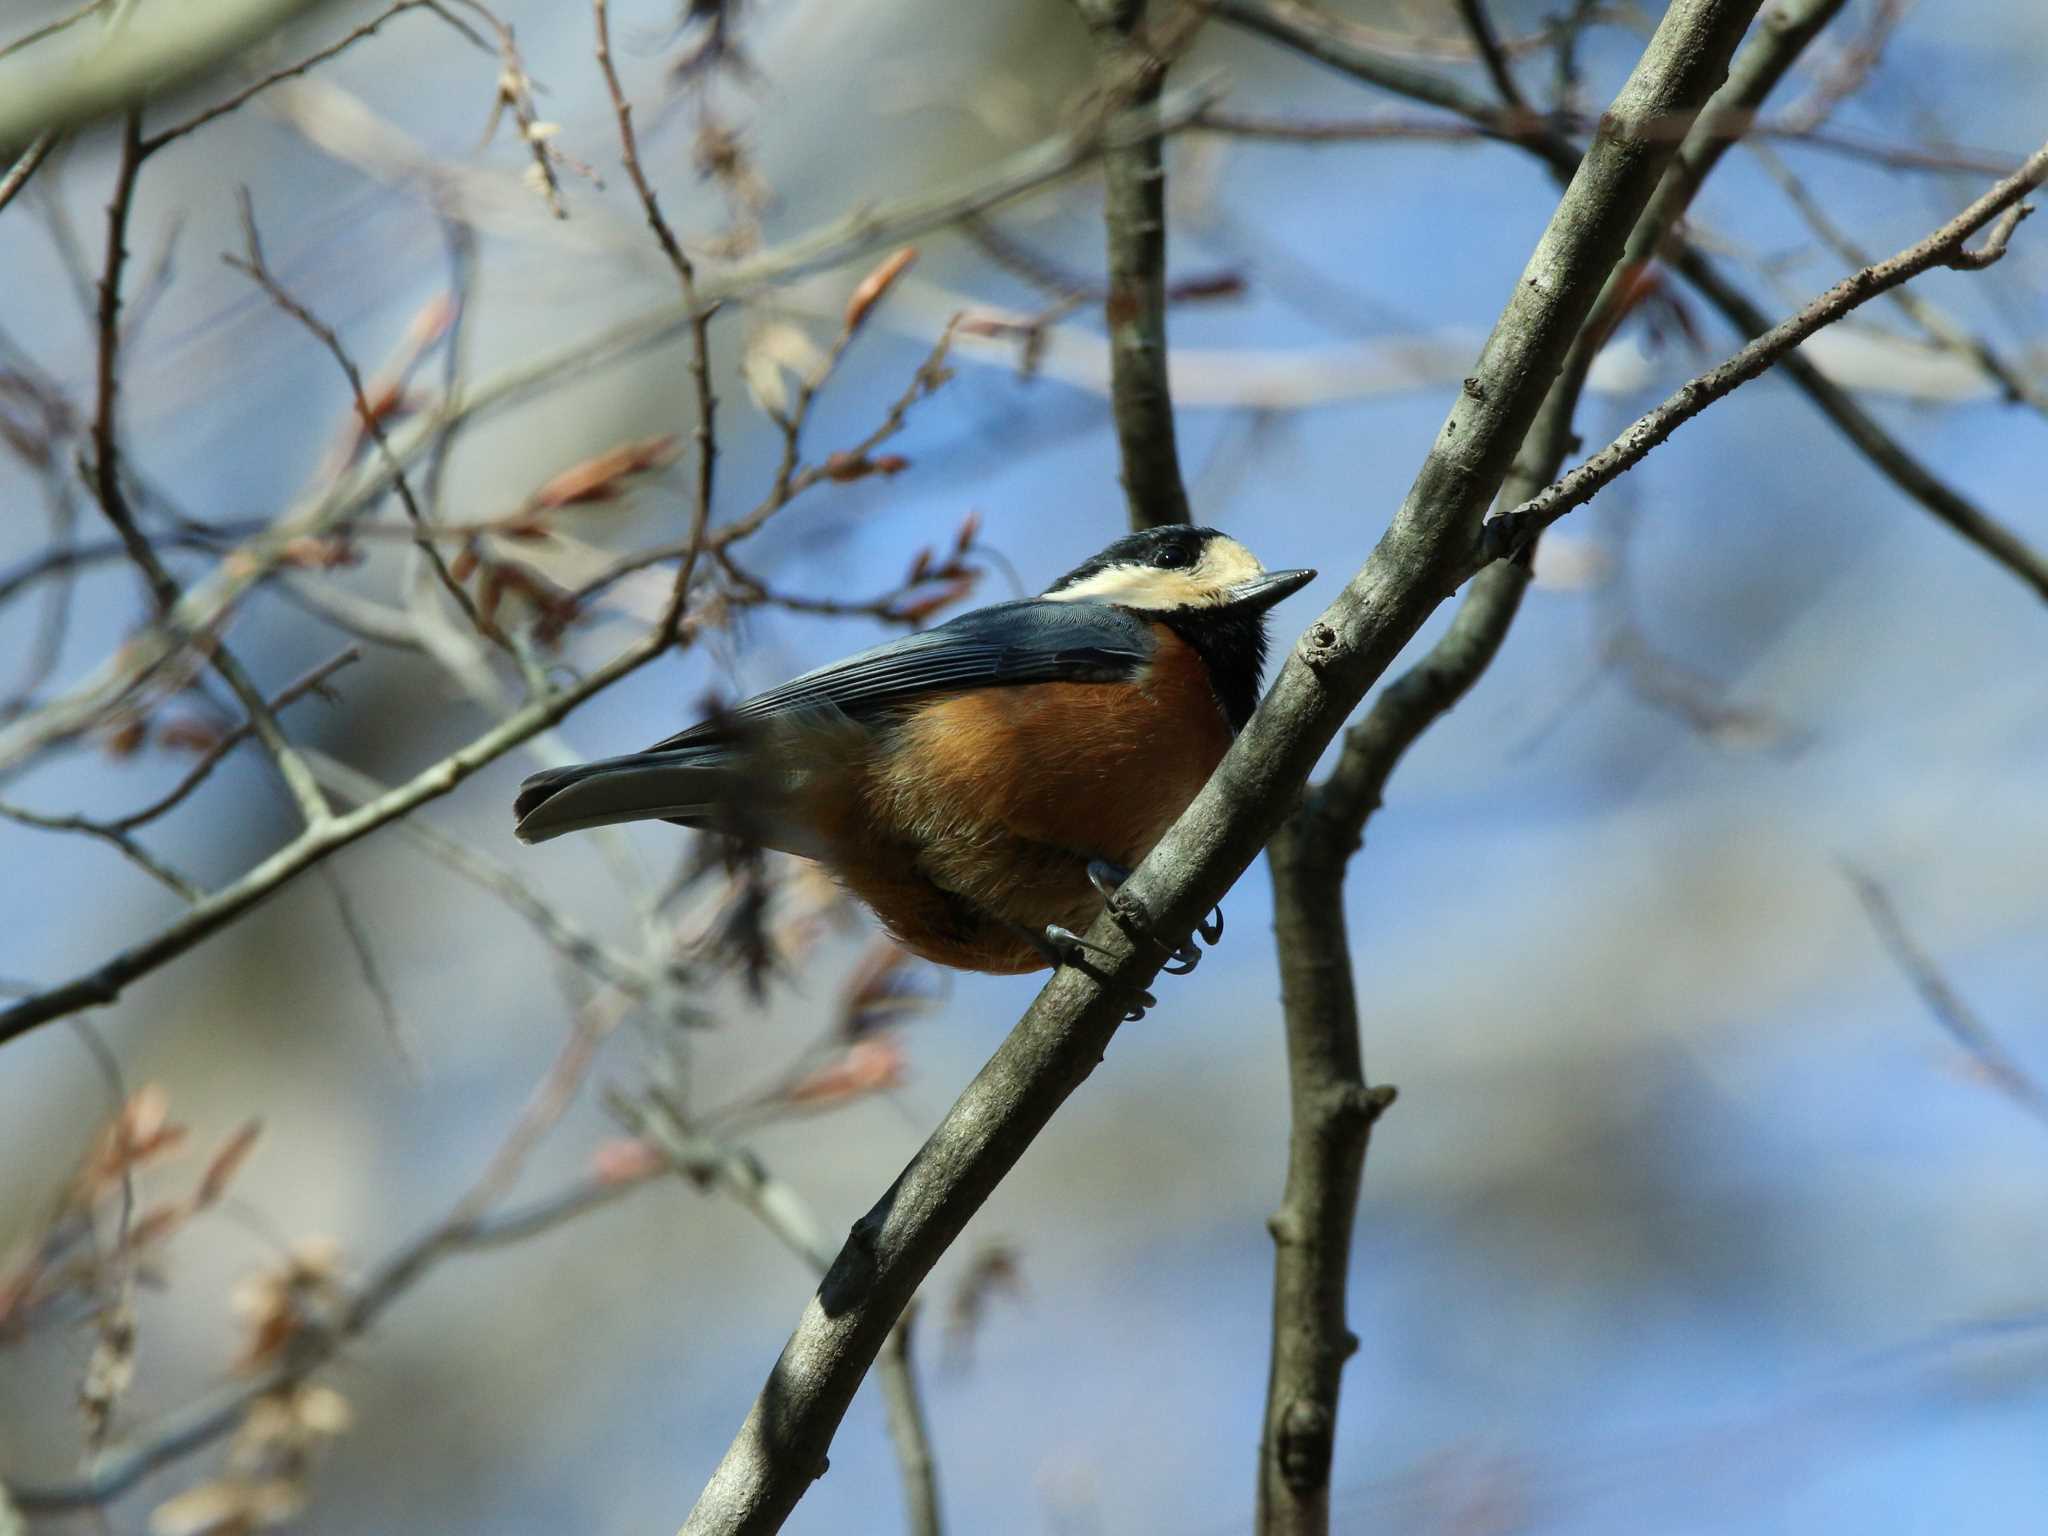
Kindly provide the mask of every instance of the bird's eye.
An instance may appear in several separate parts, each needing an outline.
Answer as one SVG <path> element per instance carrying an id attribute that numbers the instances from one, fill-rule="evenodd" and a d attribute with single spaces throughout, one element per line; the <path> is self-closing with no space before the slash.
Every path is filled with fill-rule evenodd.
<path id="1" fill-rule="evenodd" d="M 1163 545 L 1153 553 L 1150 563 L 1156 568 L 1165 569 L 1183 568 L 1193 564 L 1193 553 L 1183 545 Z"/>

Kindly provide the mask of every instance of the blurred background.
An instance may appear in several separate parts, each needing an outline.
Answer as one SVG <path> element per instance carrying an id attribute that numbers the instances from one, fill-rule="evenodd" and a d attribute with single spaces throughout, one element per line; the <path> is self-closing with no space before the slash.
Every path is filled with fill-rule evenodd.
<path id="1" fill-rule="evenodd" d="M 1333 1478 L 1340 1530 L 2028 1530 L 2048 1495 L 2048 1120 L 2024 1084 L 2048 1070 L 2048 673 L 2040 599 L 1907 501 L 1785 385 L 1767 377 L 1713 410 L 1556 532 L 1504 654 L 1398 770 L 1348 887 L 1369 1074 L 1401 1089 L 1372 1146 L 1353 1259 L 1353 1329 Z M 241 246 L 235 191 L 247 187 L 272 271 L 375 370 L 450 286 L 449 198 L 474 242 L 467 367 L 486 379 L 672 299 L 674 286 L 624 176 L 586 8 L 506 0 L 547 140 L 604 177 L 561 169 L 562 220 L 523 178 L 532 156 L 492 113 L 500 62 L 418 11 L 152 160 L 136 196 L 124 430 L 136 472 L 198 522 L 265 523 L 319 478 L 348 427 L 348 387 L 319 345 L 218 256 Z M 917 1348 L 950 1528 L 983 1533 L 1233 1532 L 1250 1522 L 1287 1108 L 1267 887 L 1256 867 L 1230 896 L 1225 943 L 1112 1050 L 929 1281 Z M 482 1172 L 561 1046 L 582 991 L 531 927 L 389 826 L 95 1015 L 129 1092 L 156 1083 L 191 1142 L 143 1187 L 182 1192 L 249 1116 L 264 1124 L 225 1201 L 186 1224 L 145 1275 L 117 1441 L 229 1377 L 251 1326 L 234 1293 L 314 1239 L 355 1279 L 442 1219 Z M 444 1257 L 319 1375 L 353 1410 L 310 1476 L 307 1532 L 665 1530 L 688 1512 L 816 1280 L 742 1205 L 668 1178 L 523 1242 Z M 1170 277 L 1214 290 L 1171 311 L 1182 451 L 1199 517 L 1321 580 L 1275 616 L 1289 634 L 1333 596 L 1385 526 L 1556 198 L 1537 161 L 1493 143 L 1260 141 L 1203 132 L 1169 144 Z M 983 169 L 1063 128 L 1093 78 L 1087 33 L 1067 5 L 760 0 L 737 13 L 736 58 L 687 61 L 706 35 L 669 5 L 617 0 L 611 24 L 648 171 L 684 241 L 717 260 Z M 1035 590 L 1116 535 L 1124 518 L 1095 303 L 1055 315 L 1033 360 L 1015 334 L 963 338 L 948 382 L 887 445 L 907 468 L 810 493 L 745 546 L 746 569 L 778 593 L 868 601 L 976 514 L 974 602 Z M 1775 100 L 1793 105 L 1888 40 L 1832 126 L 1862 141 L 1954 145 L 2013 164 L 2041 138 L 2048 10 L 2010 0 L 1856 1 Z M 805 439 L 817 455 L 868 433 L 959 309 L 1034 317 L 1101 274 L 1100 184 L 1086 174 L 933 236 L 822 391 Z M 901 1082 L 735 1133 L 812 1211 L 828 1245 L 877 1198 L 1036 991 L 1033 978 L 957 977 L 899 1031 Z M 1877 304 L 1819 353 L 1908 445 L 2036 547 L 2048 544 L 2047 422 Z M 547 479 L 624 441 L 692 430 L 685 342 L 675 337 L 479 421 L 454 443 L 442 501 L 450 518 L 502 518 Z M 108 128 L 80 133 L 0 220 L 3 361 L 90 409 L 91 297 L 113 159 Z M 48 986 L 160 928 L 180 906 L 109 847 L 0 820 L 0 979 Z M 886 637 L 888 624 L 763 604 L 595 698 L 561 728 L 578 754 L 633 750 L 727 699 Z M 870 257 L 756 296 L 713 323 L 721 521 L 757 504 L 783 446 L 760 404 L 825 345 Z M 693 991 L 686 1071 L 696 1103 L 734 1103 L 774 1083 L 842 1009 L 871 934 L 831 927 L 754 1001 L 735 980 Z M 0 1051 L 0 1255 L 31 1242 L 110 1113 L 106 1077 L 69 1025 Z M 475 736 L 492 713 L 418 650 L 374 646 L 286 719 L 295 738 L 393 783 Z M 638 942 L 632 890 L 594 839 L 517 846 L 508 801 L 531 760 L 513 753 L 419 813 L 612 943 Z M 1775 315 L 1843 273 L 1760 159 L 1735 150 L 1697 205 L 1696 231 Z M 94 1328 L 70 1321 L 0 1345 L 0 1476 L 53 1484 L 76 1469 Z M 1843 231 L 1875 255 L 1915 241 L 1984 188 L 1981 172 L 1903 170 L 1795 139 L 1774 150 Z M 207 886 L 229 881 L 295 832 L 292 803 L 248 747 L 149 835 L 151 848 Z M 1593 447 L 1735 341 L 1675 286 L 1619 335 L 1578 418 Z M 1416 110 L 1216 23 L 1173 77 L 1227 81 L 1230 110 L 1344 121 Z M 133 752 L 92 737 L 40 755 L 0 786 L 11 805 L 112 816 L 166 791 L 193 760 L 161 739 L 174 699 Z M 605 1099 L 676 1065 L 670 1027 L 619 1028 L 517 1188 L 538 1197 L 619 1155 Z M 1915 287 L 2042 378 L 2048 243 L 2026 226 L 1999 268 Z M 871 1382 L 789 1530 L 900 1530 L 901 1491 Z M 82 574 L 45 693 L 84 677 L 146 617 L 133 571 L 105 562 Z M 583 551 L 617 553 L 681 536 L 692 486 L 687 457 L 566 523 Z M 229 637 L 270 692 L 341 642 L 269 587 L 241 607 Z M 1449 0 L 1333 4 L 1484 90 Z M 1630 67 L 1658 10 L 1620 6 L 1579 35 L 1584 97 L 1598 110 Z M 129 1531 L 223 1465 L 213 1448 L 157 1472 L 108 1508 L 34 1526 Z M 586 614 L 548 664 L 587 671 L 641 632 L 666 580 Z M 0 572 L 50 546 L 42 476 L 1 457 Z M 264 47 L 248 77 L 337 39 L 379 8 L 332 3 Z M 1973 1051 L 1915 989 L 1917 953 L 2000 1044 Z M 406 581 L 396 544 L 322 580 L 387 603 Z M 29 599 L 0 606 L 0 671 L 27 669 L 43 621 Z M 682 834 L 640 826 L 625 848 L 651 886 L 676 866 Z M 1498 0 L 1504 35 L 1537 33 L 1554 6 Z M 1527 90 L 1551 100 L 1555 50 L 1516 56 Z M 1875 921 L 1854 877 L 1874 881 L 1911 945 Z M 580 580 L 567 547 L 529 552 L 556 582 Z M 73 8 L 15 3 L 10 37 Z M 167 118 L 224 96 L 241 73 L 160 109 Z M 80 541 L 106 531 L 80 495 Z"/>

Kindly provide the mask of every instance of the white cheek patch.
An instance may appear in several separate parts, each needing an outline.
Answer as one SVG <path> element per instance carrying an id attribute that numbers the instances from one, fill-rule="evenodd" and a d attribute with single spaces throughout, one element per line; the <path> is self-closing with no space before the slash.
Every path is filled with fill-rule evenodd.
<path id="1" fill-rule="evenodd" d="M 1226 602 L 1230 589 L 1263 573 L 1263 568 L 1245 547 L 1225 537 L 1210 540 L 1194 568 L 1170 571 L 1141 565 L 1117 565 L 1099 572 L 1081 582 L 1045 595 L 1049 601 L 1095 601 L 1154 611 L 1213 606 Z"/>
<path id="2" fill-rule="evenodd" d="M 1263 568 L 1249 550 L 1234 540 L 1220 537 L 1209 541 L 1193 573 L 1196 585 L 1215 594 L 1208 601 L 1218 601 L 1226 590 L 1263 574 Z"/>

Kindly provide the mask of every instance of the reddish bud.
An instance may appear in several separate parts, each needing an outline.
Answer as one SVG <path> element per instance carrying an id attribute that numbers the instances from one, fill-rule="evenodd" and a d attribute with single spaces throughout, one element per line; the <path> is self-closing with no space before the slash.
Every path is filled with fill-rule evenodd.
<path id="1" fill-rule="evenodd" d="M 855 288 L 848 301 L 844 316 L 844 328 L 849 333 L 855 331 L 918 257 L 916 247 L 907 246 L 898 249 L 868 273 Z"/>

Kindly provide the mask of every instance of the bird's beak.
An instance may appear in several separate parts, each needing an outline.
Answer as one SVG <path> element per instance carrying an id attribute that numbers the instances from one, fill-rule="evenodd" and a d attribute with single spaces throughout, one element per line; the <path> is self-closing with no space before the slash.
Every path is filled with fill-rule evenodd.
<path id="1" fill-rule="evenodd" d="M 1248 613 L 1262 613 L 1294 593 L 1314 579 L 1318 573 L 1310 568 L 1268 572 L 1228 589 L 1225 606 Z"/>

